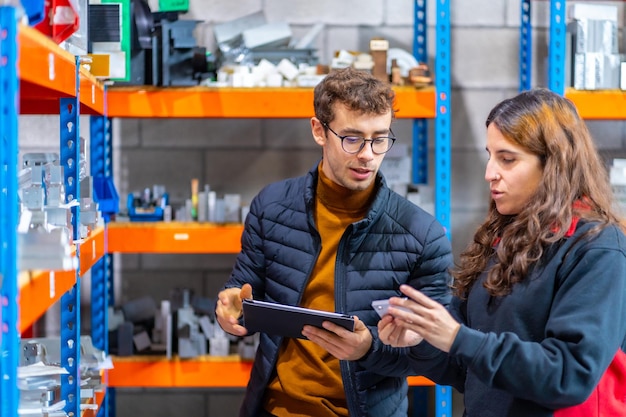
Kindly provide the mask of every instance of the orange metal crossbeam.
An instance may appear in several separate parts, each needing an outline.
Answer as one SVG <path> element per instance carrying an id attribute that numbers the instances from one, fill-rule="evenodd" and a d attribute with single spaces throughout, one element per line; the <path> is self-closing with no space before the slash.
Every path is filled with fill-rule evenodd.
<path id="1" fill-rule="evenodd" d="M 313 116 L 313 89 L 298 87 L 269 88 L 195 87 L 175 88 L 171 87 L 163 88 L 142 86 L 140 87 L 110 87 L 107 92 L 108 116 L 114 117 L 158 118 L 165 117 L 192 118 L 204 117 L 209 118 L 308 118 Z M 397 87 L 396 92 L 396 116 L 400 118 L 434 118 L 436 114 L 434 88 L 417 89 L 410 87 Z"/>
<path id="2" fill-rule="evenodd" d="M 20 114 L 59 114 L 59 98 L 76 96 L 76 59 L 74 55 L 62 49 L 50 39 L 35 29 L 24 25 L 19 25 L 18 33 L 19 57 L 18 65 L 20 81 Z M 81 113 L 86 114 L 104 114 L 104 85 L 85 69 L 80 68 L 80 91 Z"/>
<path id="3" fill-rule="evenodd" d="M 242 224 L 220 225 L 208 223 L 178 222 L 139 222 L 119 223 L 111 222 L 108 227 L 108 251 L 112 253 L 116 252 L 127 253 L 239 253 L 241 246 L 240 240 L 243 229 Z"/>
<path id="4" fill-rule="evenodd" d="M 80 273 L 81 277 L 85 273 L 90 270 L 91 267 L 101 259 L 105 252 L 105 235 L 104 228 L 100 227 L 91 232 L 90 236 L 81 243 L 79 244 L 80 264 Z"/>
<path id="5" fill-rule="evenodd" d="M 586 91 L 570 89 L 566 89 L 565 96 L 575 104 L 582 118 L 589 120 L 595 119 L 598 120 L 622 120 L 626 119 L 626 92 L 619 90 L 608 90 Z"/>
<path id="6" fill-rule="evenodd" d="M 20 285 L 20 323 L 19 328 L 21 333 L 29 328 L 52 305 L 62 297 L 76 282 L 76 273 L 73 269 L 69 271 L 37 271 L 21 273 L 19 277 Z"/>
<path id="7" fill-rule="evenodd" d="M 22 332 L 29 328 L 51 306 L 60 299 L 62 295 L 72 288 L 76 282 L 76 270 L 66 271 L 22 271 L 19 276 L 20 300 L 20 331 Z M 96 228 L 80 245 L 80 255 L 79 262 L 81 275 L 92 267 L 105 254 L 105 235 L 104 228 Z"/>
<path id="8" fill-rule="evenodd" d="M 229 388 L 242 388 L 247 385 L 253 362 L 248 360 L 241 360 L 237 355 L 225 357 L 216 357 L 206 356 L 190 359 L 174 358 L 170 360 L 163 357 L 141 356 L 136 356 L 125 358 L 113 357 L 114 368 L 108 371 L 108 387 L 138 387 L 155 388 L 178 387 Z M 407 379 L 410 386 L 434 386 L 433 382 L 423 377 L 414 376 Z"/>
<path id="9" fill-rule="evenodd" d="M 139 356 L 127 358 L 114 357 L 114 368 L 108 371 L 108 387 L 195 387 L 218 388 L 246 387 L 252 367 L 252 361 L 241 360 L 238 356 L 220 357 L 205 356 L 192 359 L 185 359 L 175 358 L 171 359 Z"/>

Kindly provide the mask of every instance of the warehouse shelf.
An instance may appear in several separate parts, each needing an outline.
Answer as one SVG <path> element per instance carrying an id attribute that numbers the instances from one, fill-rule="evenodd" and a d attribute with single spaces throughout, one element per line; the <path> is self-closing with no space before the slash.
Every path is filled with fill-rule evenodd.
<path id="1" fill-rule="evenodd" d="M 575 104 L 581 117 L 588 120 L 626 120 L 626 92 L 621 90 L 598 90 L 590 91 L 576 90 L 572 88 L 565 89 L 565 96 Z"/>
<path id="2" fill-rule="evenodd" d="M 108 226 L 108 252 L 113 253 L 218 253 L 238 253 L 241 248 L 241 236 L 244 226 L 240 224 L 222 224 L 187 222 L 135 222 L 119 223 L 111 222 Z"/>
<path id="3" fill-rule="evenodd" d="M 20 114 L 59 114 L 59 98 L 76 97 L 76 59 L 74 55 L 62 49 L 50 39 L 35 29 L 24 25 L 19 25 L 18 32 L 18 42 L 20 50 L 19 68 L 20 82 Z M 79 72 L 81 113 L 86 114 L 104 114 L 104 85 L 85 69 L 81 67 Z"/>
<path id="4" fill-rule="evenodd" d="M 207 355 L 191 359 L 186 359 L 149 356 L 113 357 L 114 368 L 108 371 L 109 387 L 125 388 L 136 387 L 159 388 L 191 388 L 245 388 L 248 382 L 253 363 L 251 360 L 242 359 L 236 355 L 221 357 L 215 357 Z M 408 377 L 409 386 L 434 386 L 433 382 L 423 377 Z M 219 376 L 219 378 L 213 378 L 209 376 Z"/>
<path id="5" fill-rule="evenodd" d="M 185 118 L 308 118 L 313 116 L 313 88 L 294 87 L 274 88 L 195 87 L 169 87 L 165 88 L 140 86 L 141 87 L 111 87 L 107 92 L 108 116 L 114 117 L 159 118 L 168 117 Z M 436 114 L 435 104 L 436 100 L 434 87 L 418 89 L 411 87 L 395 87 L 396 97 L 397 118 L 434 118 Z"/>
<path id="6" fill-rule="evenodd" d="M 76 282 L 76 270 L 66 271 L 22 271 L 18 278 L 18 283 L 20 295 L 20 304 L 25 307 L 20 309 L 20 332 L 24 331 L 32 325 L 51 306 L 60 299 L 62 295 L 71 289 Z M 79 254 L 80 275 L 82 275 L 104 256 L 105 233 L 104 228 L 98 227 L 80 245 Z M 73 254 L 77 254 L 74 249 Z"/>

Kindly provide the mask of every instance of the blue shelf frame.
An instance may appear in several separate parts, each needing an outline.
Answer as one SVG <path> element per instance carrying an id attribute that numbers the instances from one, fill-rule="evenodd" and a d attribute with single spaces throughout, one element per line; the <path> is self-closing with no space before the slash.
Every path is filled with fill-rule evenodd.
<path id="1" fill-rule="evenodd" d="M 550 15 L 548 55 L 548 89 L 560 95 L 564 95 L 565 89 L 566 21 L 566 0 L 550 0 Z M 531 74 L 532 70 L 532 50 L 531 15 L 531 0 L 522 0 L 521 5 L 520 46 L 520 91 L 529 90 L 532 86 Z"/>
<path id="2" fill-rule="evenodd" d="M 0 417 L 17 417 L 19 401 L 19 393 L 17 387 L 17 369 L 19 362 L 19 330 L 17 267 L 17 240 L 18 206 L 17 192 L 18 188 L 17 173 L 18 133 L 18 104 L 19 90 L 17 66 L 17 27 L 16 12 L 13 7 L 3 6 L 0 10 L 0 125 L 2 129 L 0 152 L 0 230 L 4 231 L 0 235 L 0 404 Z"/>
<path id="3" fill-rule="evenodd" d="M 108 307 L 113 305 L 113 255 L 108 253 L 108 240 L 105 234 L 105 255 L 91 269 L 91 335 L 94 347 L 108 354 Z M 112 120 L 105 116 L 90 116 L 90 164 L 92 176 L 96 177 L 112 179 L 113 175 L 112 150 Z M 107 387 L 105 397 L 98 410 L 97 417 L 108 417 L 114 408 L 114 389 Z M 104 217 L 107 223 L 111 219 Z"/>
<path id="4" fill-rule="evenodd" d="M 61 297 L 61 320 L 60 336 L 61 366 L 69 372 L 61 377 L 61 398 L 66 401 L 64 411 L 69 415 L 80 416 L 80 376 L 79 372 L 80 356 L 80 280 L 81 272 L 79 267 L 76 271 L 76 281 L 73 287 Z M 60 99 L 60 150 L 61 164 L 64 170 L 64 180 L 67 202 L 80 201 L 80 91 L 80 62 L 77 56 L 76 61 L 75 83 L 76 88 L 74 97 Z M 71 219 L 73 239 L 76 243 L 80 238 L 80 206 L 73 206 L 71 210 Z M 80 257 L 80 244 L 76 244 L 76 255 Z"/>
<path id="5" fill-rule="evenodd" d="M 435 148 L 435 215 L 450 236 L 451 166 L 450 161 L 451 115 L 450 22 L 450 5 L 448 0 L 439 0 L 436 7 L 436 47 L 434 63 L 434 73 L 436 97 L 436 115 L 434 128 L 435 132 L 434 144 Z M 414 184 L 428 183 L 428 119 L 415 119 L 413 123 L 412 162 L 412 180 Z M 415 0 L 414 5 L 414 28 L 413 53 L 418 62 L 428 62 L 426 0 Z M 452 416 L 452 389 L 447 386 L 435 385 L 435 417 Z M 415 416 L 426 415 L 428 410 L 428 387 L 413 387 L 413 412 Z"/>

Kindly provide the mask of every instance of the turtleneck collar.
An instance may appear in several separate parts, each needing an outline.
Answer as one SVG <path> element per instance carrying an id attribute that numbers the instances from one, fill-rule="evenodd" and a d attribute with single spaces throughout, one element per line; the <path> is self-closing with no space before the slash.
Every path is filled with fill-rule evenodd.
<path id="1" fill-rule="evenodd" d="M 364 211 L 368 209 L 374 196 L 373 192 L 376 182 L 374 180 L 367 189 L 359 191 L 354 191 L 346 188 L 334 182 L 324 174 L 322 167 L 323 161 L 320 161 L 318 168 L 317 195 L 321 203 L 330 209 L 350 212 L 363 210 Z"/>

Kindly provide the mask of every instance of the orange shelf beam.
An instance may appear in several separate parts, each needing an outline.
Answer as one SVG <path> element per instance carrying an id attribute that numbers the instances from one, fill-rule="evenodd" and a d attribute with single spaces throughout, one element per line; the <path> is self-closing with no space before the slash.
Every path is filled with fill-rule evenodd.
<path id="1" fill-rule="evenodd" d="M 575 104 L 582 118 L 588 120 L 622 120 L 626 119 L 626 92 L 621 90 L 606 90 L 584 91 L 570 88 L 565 91 L 565 96 Z"/>
<path id="2" fill-rule="evenodd" d="M 62 49 L 50 39 L 35 29 L 21 24 L 18 30 L 19 59 L 18 68 L 20 80 L 20 114 L 59 114 L 59 98 L 74 97 L 76 93 L 76 61 L 74 55 Z M 82 114 L 104 114 L 104 85 L 85 69 L 80 67 L 80 98 Z"/>
<path id="3" fill-rule="evenodd" d="M 139 222 L 119 223 L 111 222 L 108 226 L 108 252 L 113 253 L 213 253 L 219 254 L 230 253 L 238 253 L 241 248 L 241 235 L 243 231 L 243 225 L 239 224 L 225 225 L 220 225 L 209 223 L 177 222 Z"/>
<path id="4" fill-rule="evenodd" d="M 218 357 L 205 356 L 192 359 L 186 359 L 174 358 L 170 360 L 163 357 L 147 357 L 137 356 L 128 358 L 113 357 L 114 367 L 108 371 L 108 387 L 146 387 L 150 388 L 165 387 L 194 387 L 217 388 L 245 387 L 248 381 L 252 367 L 252 361 L 241 360 L 238 356 Z"/>
<path id="5" fill-rule="evenodd" d="M 164 88 L 142 86 L 138 87 L 112 87 L 107 90 L 108 117 L 161 118 L 170 117 L 183 118 L 308 118 L 313 116 L 313 89 L 297 87 L 273 88 L 195 87 L 170 87 Z M 435 105 L 436 101 L 434 88 L 417 89 L 410 87 L 395 88 L 397 117 L 402 118 L 434 118 L 436 114 Z"/>
<path id="6" fill-rule="evenodd" d="M 105 255 L 105 232 L 103 227 L 99 227 L 91 232 L 90 236 L 86 238 L 83 242 L 79 244 L 79 252 L 80 256 L 79 261 L 80 269 L 79 269 L 81 277 L 85 273 Z"/>
<path id="7" fill-rule="evenodd" d="M 20 295 L 20 323 L 19 328 L 22 333 L 31 326 L 40 317 L 46 312 L 48 308 L 60 299 L 62 295 L 72 288 L 76 281 L 76 273 L 73 269 L 69 271 L 40 271 L 24 272 L 19 275 Z"/>
<path id="8" fill-rule="evenodd" d="M 76 271 L 71 269 L 66 271 L 29 271 L 21 272 L 18 278 L 20 291 L 20 323 L 19 328 L 22 333 L 27 329 L 69 290 L 76 284 Z M 81 276 L 93 266 L 105 254 L 105 233 L 104 228 L 96 228 L 80 245 L 80 254 L 79 261 Z"/>
<path id="9" fill-rule="evenodd" d="M 184 387 L 221 388 L 245 388 L 248 382 L 253 362 L 249 360 L 242 360 L 236 355 L 225 357 L 216 357 L 206 356 L 190 359 L 174 358 L 170 360 L 163 357 L 140 356 L 126 357 L 113 357 L 114 368 L 108 371 L 108 387 L 117 387 L 175 388 Z M 408 377 L 409 386 L 434 386 L 433 382 L 423 377 Z"/>

